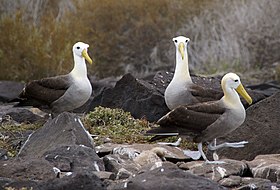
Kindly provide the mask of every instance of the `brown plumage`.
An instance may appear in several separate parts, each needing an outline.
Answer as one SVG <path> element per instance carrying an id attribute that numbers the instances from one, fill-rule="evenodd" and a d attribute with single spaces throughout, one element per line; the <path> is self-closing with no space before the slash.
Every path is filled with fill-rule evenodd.
<path id="1" fill-rule="evenodd" d="M 65 93 L 67 89 L 71 86 L 71 83 L 69 79 L 69 76 L 65 75 L 64 76 L 54 77 L 31 81 L 26 84 L 24 89 L 19 96 L 22 100 L 20 105 L 27 105 L 40 106 L 38 107 L 45 106 L 51 106 L 51 104 Z"/>
<path id="2" fill-rule="evenodd" d="M 82 42 L 78 42 L 73 46 L 74 66 L 71 72 L 65 75 L 58 76 L 36 80 L 30 82 L 25 85 L 25 87 L 19 96 L 20 100 L 19 104 L 16 106 L 32 106 L 45 109 L 50 109 L 52 113 L 56 115 L 65 111 L 71 111 L 81 106 L 90 98 L 92 91 L 91 84 L 87 77 L 87 70 L 86 66 L 85 59 L 90 63 L 92 63 L 91 59 L 87 53 L 87 49 L 89 45 Z"/>
<path id="3" fill-rule="evenodd" d="M 205 159 L 207 159 L 202 150 L 202 142 L 211 142 L 215 139 L 226 135 L 230 133 L 238 127 L 244 122 L 246 115 L 245 110 L 237 93 L 237 92 L 244 97 L 246 101 L 250 104 L 252 103 L 252 99 L 247 93 L 242 85 L 239 77 L 233 73 L 228 73 L 223 78 L 221 84 L 224 94 L 224 95 L 220 100 L 189 105 L 179 106 L 172 110 L 156 122 L 161 126 L 150 130 L 146 133 L 150 135 L 154 134 L 157 136 L 150 140 L 157 140 L 159 135 L 160 138 L 176 135 L 179 135 L 188 139 L 191 139 L 195 142 L 199 143 L 199 150 Z"/>

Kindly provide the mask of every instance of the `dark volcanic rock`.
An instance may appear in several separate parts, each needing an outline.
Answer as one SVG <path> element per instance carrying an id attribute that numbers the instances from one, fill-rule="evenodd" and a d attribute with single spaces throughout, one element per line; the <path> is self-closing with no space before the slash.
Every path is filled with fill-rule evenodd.
<path id="1" fill-rule="evenodd" d="M 255 178 L 259 178 L 268 179 L 273 182 L 280 182 L 280 154 L 273 154 L 269 155 L 260 155 L 258 156 L 253 160 L 249 162 L 248 163 L 249 166 L 252 173 Z"/>
<path id="2" fill-rule="evenodd" d="M 95 152 L 94 149 L 84 146 L 78 145 L 74 145 L 70 146 L 61 146 L 54 150 L 46 152 L 44 156 L 47 161 L 51 162 L 53 166 L 61 170 L 62 171 L 67 171 L 76 172 L 84 170 L 95 171 L 104 171 L 104 166 L 103 162 L 98 156 Z"/>
<path id="3" fill-rule="evenodd" d="M 55 118 L 47 122 L 44 126 L 33 133 L 29 138 L 22 148 L 18 156 L 21 158 L 28 157 L 42 157 L 45 152 L 49 151 L 54 150 L 61 146 L 78 145 L 83 145 L 88 147 L 93 148 L 91 137 L 89 136 L 87 132 L 84 128 L 79 118 L 73 114 L 65 112 Z"/>
<path id="4" fill-rule="evenodd" d="M 249 107 L 246 111 L 246 119 L 244 123 L 238 128 L 230 134 L 221 140 L 229 142 L 236 142 L 245 140 L 249 142 L 244 148 L 239 148 L 235 149 L 231 148 L 226 148 L 218 151 L 218 156 L 234 159 L 240 160 L 244 159 L 246 160 L 250 160 L 254 159 L 257 155 L 266 154 L 280 154 L 280 137 L 279 139 L 280 130 L 279 126 L 280 120 L 280 91 L 272 96 L 269 97 Z"/>
<path id="5" fill-rule="evenodd" d="M 260 190 L 278 190 L 280 188 L 280 184 L 274 183 L 266 179 L 259 178 L 243 177 L 241 181 L 240 186 L 239 186 L 233 189 L 240 190 L 255 190 L 253 189 Z"/>
<path id="6" fill-rule="evenodd" d="M 44 120 L 45 119 L 37 115 L 26 109 L 22 109 L 18 108 L 17 110 L 17 108 L 13 110 L 12 111 L 7 113 L 5 116 L 9 116 L 15 121 L 19 123 L 26 122 L 33 123 Z"/>
<path id="7" fill-rule="evenodd" d="M 275 81 L 270 81 L 272 82 L 262 83 L 264 84 L 253 85 L 249 85 L 248 88 L 250 88 L 250 89 L 264 93 L 266 96 L 270 96 L 274 94 L 275 93 L 280 91 L 280 86 L 279 82 Z"/>
<path id="8" fill-rule="evenodd" d="M 163 163 L 163 166 L 140 174 L 130 180 L 127 185 L 127 189 L 142 190 L 159 189 L 163 190 L 168 189 L 175 189 L 173 190 L 180 189 L 196 190 L 201 189 L 215 189 L 217 190 L 222 189 L 226 189 L 217 183 L 203 177 L 197 176 L 188 172 L 179 169 L 176 165 L 168 163 Z"/>
<path id="9" fill-rule="evenodd" d="M 72 114 L 66 112 L 61 114 L 54 119 L 50 120 L 41 128 L 31 135 L 21 150 L 17 158 L 12 158 L 6 161 L 0 161 L 0 177 L 5 178 L 4 183 L 0 178 L 0 184 L 5 184 L 4 187 L 14 187 L 19 188 L 26 187 L 34 189 L 103 189 L 106 187 L 103 183 L 93 172 L 104 171 L 105 168 L 103 162 L 96 153 L 93 147 L 91 139 L 78 118 L 78 117 Z"/>
<path id="10" fill-rule="evenodd" d="M 0 122 L 10 121 L 12 120 L 18 122 L 18 123 L 27 122 L 31 123 L 42 122 L 46 120 L 43 116 L 36 114 L 38 113 L 33 113 L 33 112 L 28 109 L 30 108 L 13 107 L 13 105 L 0 105 L 0 116 L 2 119 L 2 121 Z"/>
<path id="11" fill-rule="evenodd" d="M 43 190 L 65 190 L 63 189 L 72 190 L 79 190 L 77 189 L 90 190 L 95 189 L 99 190 L 106 189 L 105 184 L 92 172 L 86 172 L 82 173 L 74 173 L 70 175 L 66 176 L 62 178 L 54 178 L 47 180 L 43 181 L 33 180 L 22 180 L 6 178 L 2 178 L 0 177 L 0 189 L 2 188 L 1 187 L 7 189 L 11 188 L 12 189 L 22 189 Z"/>
<path id="12" fill-rule="evenodd" d="M 8 158 L 7 154 L 7 150 L 0 148 L 0 160 L 7 160 Z"/>
<path id="13" fill-rule="evenodd" d="M 238 176 L 242 176 L 243 174 L 247 172 L 248 169 L 247 164 L 241 161 L 238 161 L 226 159 L 227 160 L 222 160 L 226 162 L 222 164 L 208 164 L 203 161 L 198 161 L 188 162 L 180 165 L 179 167 L 183 169 L 189 170 L 192 173 L 198 175 L 203 176 L 215 181 L 219 181 L 222 179 L 232 175 Z"/>
<path id="14" fill-rule="evenodd" d="M 102 181 L 92 172 L 86 172 L 82 173 L 74 174 L 67 176 L 66 176 L 60 179 L 54 179 L 43 182 L 39 185 L 40 190 L 41 189 L 52 190 L 76 190 L 81 189 L 86 190 L 90 190 L 94 189 L 99 190 L 107 189 L 106 188 Z"/>
<path id="15" fill-rule="evenodd" d="M 19 82 L 7 81 L 0 81 L 0 102 L 8 102 L 14 99 L 16 99 L 22 90 L 24 86 L 24 84 Z"/>
<path id="16" fill-rule="evenodd" d="M 18 159 L 10 159 L 7 161 L 1 161 L 0 164 L 0 177 L 11 178 L 11 179 L 22 180 L 46 180 L 55 178 L 56 176 L 55 172 L 53 170 L 53 166 L 47 161 L 43 159 L 30 159 L 26 160 Z"/>
<path id="17" fill-rule="evenodd" d="M 133 117 L 138 118 L 145 118 L 150 121 L 155 121 L 159 119 L 163 115 L 169 111 L 165 103 L 163 95 L 159 92 L 155 86 L 149 83 L 139 79 L 134 78 L 131 74 L 126 74 L 117 82 L 114 88 L 105 89 L 101 94 L 94 98 L 91 105 L 92 110 L 97 106 L 101 106 L 113 108 L 120 108 L 131 113 Z"/>
<path id="18" fill-rule="evenodd" d="M 124 159 L 119 155 L 106 155 L 103 159 L 105 165 L 106 171 L 112 172 L 115 174 L 115 178 L 118 179 L 123 179 L 128 178 L 138 171 L 139 168 L 137 166 L 132 160 L 128 159 Z"/>
<path id="19" fill-rule="evenodd" d="M 231 175 L 227 177 L 220 180 L 219 183 L 220 184 L 225 187 L 229 187 L 227 188 L 231 187 L 231 188 L 235 187 L 240 186 L 242 179 L 240 176 Z"/>

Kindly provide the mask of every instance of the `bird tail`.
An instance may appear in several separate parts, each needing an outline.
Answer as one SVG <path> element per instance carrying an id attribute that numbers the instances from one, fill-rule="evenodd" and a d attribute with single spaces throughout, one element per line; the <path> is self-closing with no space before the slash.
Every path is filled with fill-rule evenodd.
<path id="1" fill-rule="evenodd" d="M 167 127 L 157 127 L 152 129 L 148 131 L 147 131 L 145 135 L 156 135 L 150 139 L 149 142 L 151 142 L 161 139 L 167 138 L 172 136 L 176 136 L 180 134 L 175 130 L 173 129 L 175 128 Z"/>

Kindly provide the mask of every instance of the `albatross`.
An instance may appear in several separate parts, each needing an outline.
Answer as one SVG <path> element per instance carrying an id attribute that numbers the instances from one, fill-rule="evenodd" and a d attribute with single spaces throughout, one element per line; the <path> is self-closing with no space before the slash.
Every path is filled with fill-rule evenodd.
<path id="1" fill-rule="evenodd" d="M 205 161 L 211 163 L 205 155 L 202 149 L 202 145 L 207 142 L 210 143 L 208 147 L 212 150 L 216 150 L 222 147 L 242 147 L 248 142 L 244 141 L 235 143 L 224 143 L 220 145 L 213 145 L 212 142 L 217 138 L 227 135 L 236 129 L 244 122 L 246 115 L 245 109 L 239 97 L 238 93 L 250 104 L 252 103 L 252 99 L 245 90 L 238 75 L 234 73 L 228 73 L 222 78 L 221 85 L 224 95 L 220 100 L 200 103 L 192 105 L 182 105 L 177 107 L 158 120 L 159 127 L 152 129 L 147 132 L 148 135 L 155 135 L 166 136 L 179 135 L 188 139 L 191 139 L 198 144 L 198 152 L 193 153 L 188 151 L 184 152 L 187 156 L 198 159 L 202 156 Z"/>
<path id="2" fill-rule="evenodd" d="M 187 47 L 190 39 L 183 36 L 179 36 L 172 39 L 176 48 L 176 62 L 175 71 L 172 79 L 170 83 L 166 88 L 164 96 L 167 107 L 171 110 L 181 105 L 189 105 L 201 102 L 216 100 L 220 99 L 223 95 L 221 91 L 218 91 L 200 86 L 193 83 L 189 71 L 188 56 Z"/>
<path id="3" fill-rule="evenodd" d="M 20 101 L 18 105 L 23 106 L 29 105 L 40 108 L 47 106 L 51 111 L 54 116 L 65 111 L 71 111 L 83 105 L 90 97 L 92 93 L 92 87 L 90 82 L 87 76 L 87 69 L 85 59 L 92 65 L 92 60 L 89 56 L 87 52 L 89 45 L 85 43 L 81 42 L 76 42 L 72 48 L 74 60 L 74 67 L 70 73 L 63 75 L 37 80 L 32 81 L 26 84 L 23 90 L 19 95 Z"/>

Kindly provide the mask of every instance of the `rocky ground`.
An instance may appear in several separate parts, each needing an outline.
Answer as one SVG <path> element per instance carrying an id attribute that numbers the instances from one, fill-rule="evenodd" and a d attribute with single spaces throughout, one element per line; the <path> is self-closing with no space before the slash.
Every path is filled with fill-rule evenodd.
<path id="1" fill-rule="evenodd" d="M 92 97 L 87 104 L 71 113 L 64 113 L 55 118 L 51 119 L 44 113 L 32 108 L 13 107 L 14 103 L 9 101 L 15 99 L 23 87 L 22 83 L 0 81 L 0 115 L 1 121 L 0 142 L 8 141 L 10 136 L 14 136 L 12 145 L 17 147 L 18 150 L 13 156 L 5 146 L 0 143 L 0 189 L 136 189 L 266 189 L 275 190 L 280 189 L 280 130 L 279 126 L 280 120 L 280 85 L 276 81 L 252 86 L 246 85 L 251 89 L 247 91 L 252 97 L 255 103 L 246 109 L 247 117 L 243 125 L 231 134 L 219 140 L 219 142 L 230 141 L 230 142 L 246 140 L 250 142 L 243 148 L 237 149 L 228 148 L 219 151 L 218 156 L 226 162 L 222 164 L 207 164 L 202 161 L 194 161 L 184 155 L 181 148 L 163 145 L 146 143 L 116 144 L 109 140 L 96 146 L 95 136 L 87 131 L 80 119 L 82 116 L 79 112 L 88 112 L 99 106 L 114 108 L 120 108 L 131 113 L 133 117 L 145 119 L 152 123 L 169 111 L 164 102 L 163 93 L 173 74 L 166 72 L 159 72 L 154 76 L 144 79 L 137 79 L 128 73 L 120 78 L 110 78 L 99 80 L 91 79 L 94 91 Z M 197 83 L 220 90 L 220 77 L 201 77 L 193 76 L 193 80 Z M 13 123 L 13 131 L 5 131 L 6 123 Z M 33 125 L 23 132 L 19 132 L 26 122 Z M 213 153 L 209 152 L 207 157 L 211 157 Z"/>

